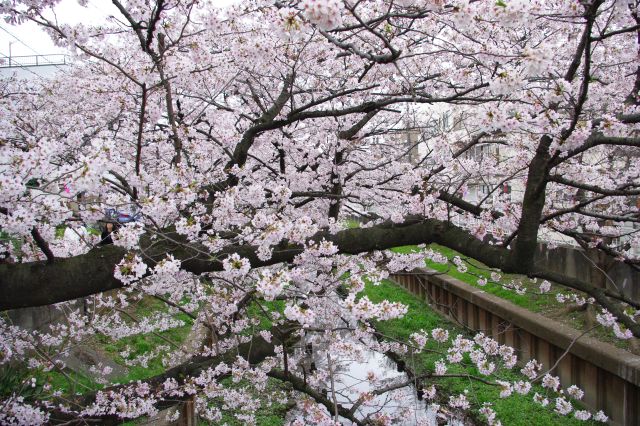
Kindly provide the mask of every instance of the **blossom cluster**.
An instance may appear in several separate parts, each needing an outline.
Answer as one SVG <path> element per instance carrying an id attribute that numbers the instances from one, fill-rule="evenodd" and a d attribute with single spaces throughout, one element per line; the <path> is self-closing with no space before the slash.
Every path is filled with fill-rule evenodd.
<path id="1" fill-rule="evenodd" d="M 138 280 L 146 274 L 147 266 L 137 254 L 129 253 L 115 266 L 114 277 L 122 282 L 126 285 Z"/>
<path id="2" fill-rule="evenodd" d="M 630 330 L 625 328 L 618 322 L 616 317 L 605 309 L 603 309 L 601 313 L 596 314 L 596 319 L 598 323 L 607 328 L 612 328 L 616 337 L 620 339 L 630 339 L 633 335 Z"/>
<path id="3" fill-rule="evenodd" d="M 32 426 L 41 425 L 47 423 L 49 419 L 49 414 L 42 411 L 41 409 L 24 402 L 24 397 L 13 395 L 7 399 L 2 401 L 2 410 L 0 410 L 0 423 L 7 425 L 18 426 Z"/>
<path id="4" fill-rule="evenodd" d="M 290 278 L 287 271 L 283 270 L 273 273 L 268 270 L 266 270 L 262 272 L 261 271 L 259 279 L 256 285 L 256 290 L 267 300 L 273 300 L 282 293 L 284 289 L 290 282 Z"/>
<path id="5" fill-rule="evenodd" d="M 301 6 L 306 18 L 312 23 L 323 29 L 329 30 L 334 28 L 341 23 L 342 3 L 340 0 L 302 0 Z"/>
<path id="6" fill-rule="evenodd" d="M 355 320 L 372 320 L 370 319 L 386 320 L 398 318 L 404 316 L 407 311 L 407 307 L 401 303 L 395 302 L 390 302 L 386 300 L 376 304 L 370 301 L 370 299 L 366 296 L 362 296 L 359 300 L 355 301 L 355 296 L 352 292 L 342 303 L 344 307 L 352 316 Z"/>

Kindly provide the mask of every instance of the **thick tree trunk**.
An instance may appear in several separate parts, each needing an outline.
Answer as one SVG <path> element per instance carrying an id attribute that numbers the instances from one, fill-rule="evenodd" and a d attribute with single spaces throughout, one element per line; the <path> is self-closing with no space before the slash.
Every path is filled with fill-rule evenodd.
<path id="1" fill-rule="evenodd" d="M 538 239 L 537 237 L 543 210 L 545 205 L 545 194 L 549 171 L 549 163 L 550 159 L 549 148 L 552 141 L 551 137 L 544 135 L 541 140 L 535 155 L 530 164 L 523 202 L 522 212 L 517 233 L 517 237 L 513 244 L 513 250 L 505 272 L 528 274 L 533 268 L 535 255 Z"/>

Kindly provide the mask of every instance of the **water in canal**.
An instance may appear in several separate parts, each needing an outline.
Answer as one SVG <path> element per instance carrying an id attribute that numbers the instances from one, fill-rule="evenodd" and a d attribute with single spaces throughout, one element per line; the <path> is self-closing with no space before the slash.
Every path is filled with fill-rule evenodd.
<path id="1" fill-rule="evenodd" d="M 333 385 L 337 403 L 349 409 L 362 395 L 377 389 L 405 383 L 409 380 L 405 372 L 399 372 L 395 362 L 382 353 L 370 349 L 358 342 L 348 342 L 349 350 L 345 351 L 332 347 L 328 358 L 326 349 L 320 344 L 314 344 L 312 354 L 307 354 L 307 366 L 312 361 L 319 370 L 327 371 L 328 363 L 331 362 L 331 370 L 335 371 Z M 366 416 L 384 416 L 393 420 L 391 424 L 406 425 L 434 425 L 443 424 L 442 419 L 438 420 L 434 411 L 429 409 L 429 403 L 419 399 L 414 384 L 380 394 L 376 395 L 358 407 L 356 417 L 363 420 Z M 330 378 L 324 378 L 321 385 L 327 389 L 327 398 L 333 401 L 332 385 Z M 287 420 L 291 421 L 301 414 L 295 409 L 287 415 Z M 348 419 L 340 418 L 341 423 L 345 425 L 353 424 Z M 464 423 L 452 420 L 449 424 L 458 426 Z"/>

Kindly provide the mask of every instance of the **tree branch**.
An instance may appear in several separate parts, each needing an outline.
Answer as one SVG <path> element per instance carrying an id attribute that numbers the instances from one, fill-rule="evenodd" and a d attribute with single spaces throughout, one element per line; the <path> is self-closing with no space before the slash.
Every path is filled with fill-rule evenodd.
<path id="1" fill-rule="evenodd" d="M 0 310 L 49 305 L 123 287 L 122 283 L 113 277 L 114 268 L 126 254 L 125 249 L 112 245 L 96 248 L 83 255 L 58 260 L 52 264 L 41 262 L 0 265 Z M 342 254 L 356 254 L 400 246 L 435 242 L 449 247 L 493 267 L 501 268 L 507 266 L 509 250 L 483 243 L 465 231 L 449 223 L 432 219 L 408 218 L 403 224 L 386 223 L 368 228 L 347 229 L 333 235 L 323 230 L 310 239 L 316 241 L 328 240 L 334 243 Z M 170 254 L 183 262 L 182 268 L 195 274 L 218 271 L 222 270 L 222 260 L 234 252 L 248 259 L 254 268 L 285 262 L 290 262 L 304 250 L 302 245 L 292 245 L 276 250 L 268 261 L 260 260 L 257 255 L 257 247 L 249 245 L 227 247 L 207 257 L 201 253 L 208 253 L 207 248 L 188 243 L 182 236 L 167 232 L 163 238 L 152 240 L 148 236 L 142 237 L 140 245 L 145 255 L 145 261 L 150 267 Z"/>

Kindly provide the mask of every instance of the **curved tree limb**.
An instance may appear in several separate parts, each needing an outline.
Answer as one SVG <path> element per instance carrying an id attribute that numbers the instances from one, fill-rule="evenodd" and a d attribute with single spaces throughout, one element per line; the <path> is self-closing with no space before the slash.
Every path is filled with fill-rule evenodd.
<path id="1" fill-rule="evenodd" d="M 0 310 L 48 305 L 123 287 L 122 283 L 113 277 L 114 269 L 127 252 L 122 248 L 110 245 L 96 248 L 83 255 L 58 260 L 52 264 L 41 262 L 0 265 Z M 409 218 L 402 224 L 385 223 L 368 228 L 347 229 L 334 234 L 322 231 L 311 237 L 313 241 L 332 241 L 342 254 L 356 254 L 406 245 L 436 242 L 450 247 L 493 267 L 506 267 L 509 253 L 507 249 L 488 245 L 478 240 L 467 232 L 449 223 L 431 219 Z M 165 233 L 165 239 L 151 241 L 148 236 L 143 238 L 140 245 L 145 255 L 145 261 L 150 267 L 170 254 L 181 261 L 184 269 L 195 274 L 200 274 L 222 270 L 222 260 L 233 252 L 248 259 L 254 268 L 292 261 L 304 248 L 300 245 L 292 245 L 276 250 L 268 261 L 260 260 L 257 255 L 257 247 L 249 245 L 229 246 L 218 252 L 206 257 L 201 253 L 207 253 L 206 248 L 189 244 L 182 236 L 172 233 Z"/>

